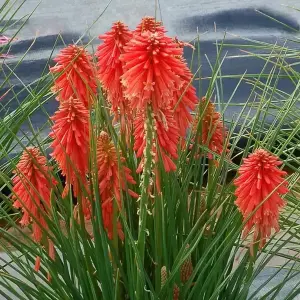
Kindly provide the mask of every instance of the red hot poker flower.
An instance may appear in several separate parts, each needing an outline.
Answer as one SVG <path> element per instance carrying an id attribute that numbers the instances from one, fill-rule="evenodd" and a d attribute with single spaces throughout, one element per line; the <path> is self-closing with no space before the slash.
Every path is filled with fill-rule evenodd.
<path id="1" fill-rule="evenodd" d="M 54 121 L 51 136 L 54 140 L 51 145 L 53 151 L 52 156 L 57 162 L 64 176 L 66 176 L 66 188 L 63 197 L 68 191 L 68 185 L 72 183 L 74 190 L 74 194 L 76 198 L 80 190 L 80 182 L 85 185 L 87 184 L 86 178 L 86 174 L 88 170 L 89 138 L 89 112 L 82 102 L 77 99 L 69 98 L 71 99 L 61 102 L 59 109 L 51 119 Z"/>
<path id="2" fill-rule="evenodd" d="M 97 156 L 98 172 L 99 188 L 102 204 L 102 210 L 104 226 L 108 233 L 109 238 L 113 238 L 113 198 L 115 198 L 120 210 L 122 205 L 121 198 L 121 191 L 125 190 L 133 197 L 138 198 L 138 194 L 127 188 L 127 183 L 134 184 L 136 183 L 131 175 L 130 169 L 123 165 L 125 161 L 125 158 L 121 156 L 119 157 L 121 164 L 119 164 L 117 151 L 113 143 L 106 132 L 102 131 L 97 142 Z M 117 224 L 119 236 L 122 240 L 124 236 L 122 230 L 121 223 Z"/>
<path id="3" fill-rule="evenodd" d="M 48 213 L 50 206 L 50 193 L 51 189 L 56 183 L 49 173 L 50 169 L 46 163 L 46 158 L 42 156 L 38 149 L 33 147 L 29 147 L 24 150 L 16 169 L 14 172 L 16 175 L 13 180 L 13 192 L 14 208 L 22 208 L 23 215 L 20 222 L 21 225 L 26 226 L 33 222 L 33 238 L 35 242 L 40 242 L 42 238 L 42 229 L 47 229 L 47 224 L 43 215 L 43 213 Z"/>
<path id="4" fill-rule="evenodd" d="M 113 112 L 118 114 L 118 110 L 121 109 L 123 114 L 127 105 L 126 101 L 123 95 L 123 88 L 121 84 L 121 77 L 123 74 L 123 70 L 122 63 L 120 60 L 120 56 L 124 51 L 124 47 L 132 37 L 132 34 L 126 25 L 119 21 L 119 22 L 114 23 L 110 31 L 103 35 L 100 35 L 99 38 L 103 40 L 103 44 L 100 45 L 97 50 L 96 55 L 98 59 L 98 75 L 101 82 L 107 94 L 109 102 L 111 103 Z"/>
<path id="5" fill-rule="evenodd" d="M 61 101 L 65 101 L 72 97 L 79 99 L 88 108 L 93 102 L 97 89 L 96 80 L 96 72 L 90 54 L 82 47 L 75 45 L 69 45 L 69 46 L 61 50 L 57 57 L 53 60 L 58 64 L 50 69 L 51 72 L 58 75 L 54 83 L 54 92 L 59 92 L 58 99 Z"/>
<path id="6" fill-rule="evenodd" d="M 120 56 L 124 64 L 124 73 L 122 77 L 122 82 L 125 87 L 125 96 L 129 99 L 132 109 L 142 110 L 146 108 L 147 103 L 151 104 L 152 108 L 155 113 L 161 108 L 167 107 L 170 103 L 170 100 L 173 96 L 174 92 L 182 87 L 183 82 L 179 77 L 184 74 L 184 66 L 182 62 L 175 57 L 182 56 L 182 51 L 172 39 L 162 34 L 154 33 L 147 31 L 139 35 L 135 35 L 124 48 L 125 53 Z"/>
<path id="7" fill-rule="evenodd" d="M 23 213 L 20 223 L 21 225 L 26 226 L 32 223 L 33 233 L 33 239 L 36 243 L 40 243 L 43 235 L 43 231 L 48 229 L 44 214 L 48 214 L 50 207 L 50 193 L 56 182 L 49 172 L 50 170 L 46 163 L 46 158 L 42 156 L 38 149 L 33 147 L 29 147 L 24 150 L 16 169 L 14 172 L 16 175 L 13 180 L 13 194 L 12 199 L 14 202 L 13 206 L 16 208 L 21 208 Z M 35 270 L 38 271 L 40 267 L 40 257 L 36 257 Z M 55 254 L 54 246 L 49 253 L 54 260 Z M 48 245 L 53 242 L 48 239 Z"/>
<path id="8" fill-rule="evenodd" d="M 176 170 L 176 166 L 172 159 L 178 159 L 177 149 L 179 138 L 179 131 L 176 123 L 172 114 L 172 110 L 169 107 L 164 109 L 159 110 L 156 114 L 153 114 L 153 121 L 154 125 L 153 128 L 154 134 L 153 147 L 152 152 L 154 153 L 155 161 L 158 161 L 159 157 L 159 152 L 156 150 L 159 148 L 164 167 L 167 172 L 174 170 Z M 146 146 L 145 133 L 145 126 L 146 118 L 144 112 L 138 113 L 134 122 L 134 128 L 135 126 L 134 134 L 135 140 L 134 149 L 136 152 L 137 157 L 142 157 L 144 150 Z M 138 172 L 142 171 L 141 165 L 138 169 Z"/>
<path id="9" fill-rule="evenodd" d="M 178 58 L 184 66 L 184 70 L 180 77 L 182 79 L 183 83 L 182 87 L 174 92 L 174 96 L 172 99 L 172 106 L 175 110 L 174 115 L 181 137 L 185 139 L 187 129 L 192 121 L 192 117 L 190 112 L 195 110 L 196 104 L 200 101 L 196 95 L 196 89 L 192 86 L 193 75 L 188 67 L 186 62 L 183 57 L 184 56 L 180 56 L 176 58 Z M 181 41 L 176 37 L 172 40 L 178 45 L 176 46 L 183 49 L 186 45 L 194 49 L 192 45 Z"/>
<path id="10" fill-rule="evenodd" d="M 193 131 L 196 132 L 198 127 L 199 119 L 200 116 L 203 115 L 201 127 L 202 127 L 202 134 L 199 134 L 199 138 L 201 136 L 202 140 L 197 142 L 207 146 L 211 151 L 221 155 L 225 146 L 226 139 L 227 135 L 227 132 L 224 126 L 219 113 L 215 111 L 215 107 L 213 103 L 209 101 L 208 102 L 204 96 L 199 104 L 201 108 L 195 118 L 193 124 Z M 213 154 L 208 152 L 208 158 L 213 160 Z M 228 151 L 226 146 L 226 151 Z"/>
<path id="11" fill-rule="evenodd" d="M 179 131 L 175 120 L 174 119 L 173 114 L 170 108 L 165 108 L 167 109 L 162 109 L 156 114 L 155 119 L 154 128 L 156 128 L 156 134 L 164 167 L 167 172 L 176 170 L 176 166 L 171 158 L 176 159 L 178 158 L 177 150 L 179 138 Z"/>
<path id="12" fill-rule="evenodd" d="M 254 229 L 253 241 L 256 242 L 260 239 L 259 246 L 262 248 L 271 234 L 271 230 L 279 231 L 279 226 L 278 222 L 279 218 L 279 209 L 284 207 L 285 203 L 281 197 L 281 195 L 288 193 L 287 182 L 283 177 L 287 174 L 278 168 L 282 163 L 275 155 L 273 155 L 262 149 L 258 149 L 253 153 L 248 156 L 238 170 L 239 176 L 234 182 L 237 188 L 235 194 L 238 198 L 235 202 L 243 216 L 244 220 L 250 217 L 249 221 L 246 223 L 244 231 L 244 237 L 249 233 L 251 229 Z"/>
<path id="13" fill-rule="evenodd" d="M 139 35 L 144 32 L 147 31 L 154 33 L 156 32 L 164 34 L 166 31 L 164 27 L 162 26 L 162 22 L 158 21 L 156 21 L 154 17 L 147 16 L 143 18 L 142 18 L 141 22 L 137 25 L 136 29 L 134 32 L 134 34 L 138 34 Z"/>
<path id="14" fill-rule="evenodd" d="M 184 73 L 181 77 L 183 84 L 180 90 L 175 91 L 174 96 L 172 99 L 172 105 L 175 109 L 174 116 L 178 127 L 181 138 L 186 136 L 186 132 L 189 126 L 193 119 L 190 112 L 195 110 L 195 108 L 199 100 L 196 94 L 196 89 L 192 84 L 192 80 L 193 76 L 182 57 L 180 59 L 184 65 Z"/>

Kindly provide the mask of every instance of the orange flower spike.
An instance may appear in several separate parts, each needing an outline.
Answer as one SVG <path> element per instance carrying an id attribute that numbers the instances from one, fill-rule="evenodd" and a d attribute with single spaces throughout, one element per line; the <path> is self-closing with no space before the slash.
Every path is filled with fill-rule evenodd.
<path id="1" fill-rule="evenodd" d="M 50 136 L 54 139 L 51 146 L 53 150 L 52 156 L 57 162 L 64 176 L 66 176 L 66 188 L 63 195 L 69 191 L 67 187 L 69 184 L 73 184 L 75 198 L 78 196 L 80 189 L 80 180 L 83 185 L 87 185 L 86 174 L 88 170 L 89 140 L 89 112 L 82 102 L 76 99 L 71 98 L 61 103 L 59 109 L 51 119 L 55 122 L 52 128 L 52 132 Z"/>
<path id="2" fill-rule="evenodd" d="M 120 60 L 120 56 L 124 51 L 124 47 L 132 37 L 132 33 L 131 32 L 126 25 L 119 21 L 114 23 L 110 31 L 103 35 L 100 35 L 98 38 L 103 40 L 103 44 L 100 45 L 97 50 L 96 55 L 98 59 L 98 75 L 101 82 L 104 88 L 107 93 L 108 99 L 112 106 L 112 110 L 116 113 L 120 108 L 124 110 L 127 105 L 127 103 L 123 95 L 123 88 L 121 84 L 120 78 L 123 74 L 123 70 L 122 63 Z"/>
<path id="3" fill-rule="evenodd" d="M 106 229 L 109 239 L 112 239 L 113 237 L 113 201 L 107 201 L 103 203 L 102 204 L 102 210 L 103 224 L 105 229 Z M 124 233 L 122 229 L 122 225 L 118 220 L 117 223 L 117 229 L 118 235 L 121 240 L 124 240 Z"/>
<path id="4" fill-rule="evenodd" d="M 60 51 L 54 61 L 58 63 L 54 67 L 50 68 L 50 72 L 58 75 L 54 82 L 53 92 L 59 92 L 57 100 L 66 101 L 71 97 L 77 98 L 83 103 L 85 107 L 90 108 L 97 91 L 96 76 L 96 70 L 94 64 L 93 64 L 91 55 L 82 47 L 75 45 L 70 45 Z"/>
<path id="5" fill-rule="evenodd" d="M 121 60 L 124 64 L 124 73 L 121 78 L 125 89 L 125 95 L 129 100 L 132 109 L 142 110 L 146 108 L 147 103 L 151 104 L 152 109 L 155 114 L 161 108 L 167 107 L 170 103 L 170 99 L 172 98 L 175 91 L 180 89 L 184 83 L 179 77 L 184 74 L 184 66 L 182 62 L 175 57 L 182 54 L 182 49 L 177 47 L 172 39 L 162 34 L 146 31 L 139 35 L 135 35 L 127 44 L 124 48 L 125 53 L 121 55 Z"/>
<path id="6" fill-rule="evenodd" d="M 52 259 L 54 262 L 55 258 L 55 248 L 52 240 L 48 239 L 48 254 L 51 260 Z M 48 271 L 47 277 L 48 281 L 51 281 L 51 277 L 49 272 Z"/>
<path id="7" fill-rule="evenodd" d="M 144 32 L 148 31 L 152 33 L 158 32 L 163 34 L 167 32 L 166 31 L 164 27 L 162 26 L 162 22 L 158 21 L 156 21 L 154 17 L 147 16 L 143 18 L 142 18 L 141 22 L 137 25 L 136 29 L 134 32 L 134 34 L 138 34 L 139 35 Z"/>
<path id="8" fill-rule="evenodd" d="M 53 177 L 49 174 L 50 168 L 47 166 L 46 159 L 37 148 L 31 147 L 27 147 L 24 151 L 14 172 L 16 175 L 13 180 L 13 194 L 12 199 L 14 202 L 13 206 L 16 208 L 21 208 L 23 214 L 20 223 L 21 225 L 26 226 L 32 222 L 33 232 L 33 240 L 38 243 L 42 240 L 42 233 L 43 229 L 47 229 L 47 224 L 42 213 L 48 214 L 50 207 L 50 193 L 56 182 Z"/>
<path id="9" fill-rule="evenodd" d="M 265 240 L 271 236 L 271 230 L 279 231 L 279 210 L 286 205 L 281 196 L 289 191 L 287 187 L 287 181 L 283 178 L 287 173 L 277 168 L 283 163 L 277 159 L 278 157 L 262 149 L 257 149 L 254 153 L 250 154 L 243 162 L 238 171 L 239 177 L 233 182 L 237 188 L 235 192 L 237 199 L 235 203 L 242 214 L 245 221 L 252 214 L 244 229 L 244 237 L 248 234 L 253 227 L 254 231 L 253 241 L 256 242 L 259 238 L 260 242 L 259 245 L 261 249 L 267 241 Z M 260 206 L 254 214 L 252 213 L 260 204 Z"/>
<path id="10" fill-rule="evenodd" d="M 226 143 L 227 132 L 224 126 L 219 113 L 215 111 L 215 107 L 213 103 L 209 101 L 208 104 L 205 97 L 203 97 L 199 104 L 202 108 L 195 118 L 193 124 L 193 131 L 196 133 L 199 120 L 199 114 L 202 115 L 203 113 L 202 124 L 202 141 L 198 141 L 205 145 L 207 145 L 210 150 L 220 155 L 222 154 L 224 147 L 225 141 Z M 213 154 L 208 152 L 208 158 L 213 160 Z M 228 151 L 227 146 L 225 151 Z M 204 115 L 203 112 L 204 108 L 205 110 Z"/>
<path id="11" fill-rule="evenodd" d="M 35 262 L 34 270 L 37 272 L 40 270 L 41 261 L 41 257 L 37 256 Z"/>
<path id="12" fill-rule="evenodd" d="M 130 169 L 124 166 L 125 159 L 120 155 L 120 159 L 121 165 L 119 165 L 118 154 L 116 149 L 108 134 L 102 130 L 97 142 L 97 156 L 98 172 L 99 188 L 102 204 L 102 212 L 104 225 L 108 233 L 109 238 L 112 238 L 113 220 L 113 197 L 117 200 L 118 205 L 120 210 L 122 205 L 121 200 L 121 190 L 127 191 L 133 198 L 138 198 L 137 194 L 131 190 L 126 188 L 127 183 L 135 184 L 136 183 L 130 173 L 131 173 Z M 121 239 L 123 237 L 121 224 L 118 224 L 118 232 Z"/>

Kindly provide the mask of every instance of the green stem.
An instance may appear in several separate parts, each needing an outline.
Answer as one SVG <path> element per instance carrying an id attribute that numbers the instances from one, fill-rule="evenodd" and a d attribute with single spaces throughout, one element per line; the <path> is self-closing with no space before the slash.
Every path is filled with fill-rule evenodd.
<path id="1" fill-rule="evenodd" d="M 249 248 L 248 256 L 249 254 L 249 266 L 247 272 L 246 270 L 245 284 L 241 297 L 241 299 L 247 299 L 248 294 L 251 283 L 251 281 L 253 274 L 259 248 L 259 236 L 257 240 L 249 247 L 253 247 L 253 251 L 252 252 Z"/>
<path id="2" fill-rule="evenodd" d="M 162 225 L 161 216 L 162 212 L 161 208 L 163 205 L 162 203 L 163 199 L 161 195 L 159 195 L 155 200 L 154 224 L 155 228 L 155 253 L 156 251 L 155 260 L 155 269 L 156 267 L 155 274 L 155 288 L 158 294 L 161 288 L 161 277 L 162 257 Z"/>
<path id="3" fill-rule="evenodd" d="M 207 193 L 208 195 L 207 199 L 209 199 L 209 196 L 211 192 L 212 186 L 213 188 L 214 178 L 213 176 L 215 169 L 214 161 L 211 159 L 209 159 L 208 162 L 208 176 L 207 189 Z M 211 203 L 207 203 L 206 206 L 207 209 L 211 208 Z"/>
<path id="4" fill-rule="evenodd" d="M 246 283 L 248 283 L 248 282 L 251 278 L 252 277 L 255 264 L 257 257 L 259 246 L 259 242 L 257 241 L 255 241 L 252 247 L 253 247 L 253 252 L 252 254 L 250 250 L 249 267 L 247 273 L 246 279 Z"/>
<path id="5" fill-rule="evenodd" d="M 152 130 L 153 126 L 152 121 L 151 108 L 149 107 L 147 108 L 146 129 L 146 143 L 144 159 L 144 167 L 142 176 L 141 189 L 140 203 L 139 214 L 139 229 L 137 245 L 139 255 L 142 266 L 144 265 L 145 252 L 146 232 L 147 211 L 147 207 L 149 196 L 148 189 L 150 182 L 151 171 L 152 163 L 152 153 L 151 155 L 153 137 Z M 137 271 L 136 298 L 137 299 L 142 299 L 143 297 L 142 293 L 144 289 L 142 280 L 142 276 L 143 270 L 140 270 L 138 266 Z"/>
<path id="6" fill-rule="evenodd" d="M 119 293 L 120 289 L 119 283 L 120 281 L 120 273 L 118 267 L 116 270 L 116 290 L 114 298 L 114 300 L 117 300 L 121 299 L 120 296 L 120 291 Z"/>
<path id="7" fill-rule="evenodd" d="M 80 233 L 78 234 L 82 234 L 83 240 L 82 238 L 82 243 L 84 250 L 84 251 L 88 252 L 88 250 L 87 250 L 89 246 L 87 245 L 88 235 L 85 225 L 85 220 L 83 210 L 82 202 L 84 195 L 83 195 L 81 187 L 80 188 L 77 197 L 78 198 L 79 210 L 79 223 L 82 228 Z M 94 287 L 94 291 L 96 295 L 100 295 L 102 294 L 100 289 L 97 283 L 97 280 L 95 276 L 90 276 L 90 277 L 92 281 L 92 286 Z M 86 260 L 86 267 L 90 275 L 94 273 L 94 268 L 92 265 L 90 260 Z M 78 184 L 80 187 L 80 182 L 78 178 Z"/>
<path id="8" fill-rule="evenodd" d="M 208 183 L 207 187 L 210 188 L 213 182 L 214 165 L 214 161 L 211 159 L 209 159 L 208 162 Z"/>
<path id="9" fill-rule="evenodd" d="M 118 254 L 118 228 L 117 224 L 118 220 L 118 212 L 119 210 L 116 198 L 113 202 L 113 246 L 116 254 Z M 114 258 L 117 259 L 117 257 L 114 257 L 113 253 L 111 256 L 115 275 L 116 283 L 115 299 L 121 299 L 121 296 L 120 287 L 118 284 L 120 273 L 119 275 L 119 270 L 117 264 L 117 263 L 114 259 Z"/>
<path id="10" fill-rule="evenodd" d="M 116 253 L 118 253 L 118 238 L 117 221 L 118 206 L 115 199 L 113 202 L 113 243 Z M 116 264 L 115 267 L 117 268 Z"/>

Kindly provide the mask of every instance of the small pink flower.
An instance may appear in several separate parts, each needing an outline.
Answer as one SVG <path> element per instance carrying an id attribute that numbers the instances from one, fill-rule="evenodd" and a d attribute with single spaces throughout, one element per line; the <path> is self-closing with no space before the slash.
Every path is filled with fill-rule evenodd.
<path id="1" fill-rule="evenodd" d="M 11 41 L 17 40 L 15 39 L 16 38 L 12 39 L 6 36 L 2 35 L 0 35 L 0 46 L 8 44 Z M 9 53 L 4 53 L 6 54 L 0 54 L 0 59 L 6 59 L 11 58 L 14 56 L 7 54 Z M 0 99 L 1 101 L 1 97 Z"/>
<path id="2" fill-rule="evenodd" d="M 8 54 L 0 54 L 0 59 L 4 59 L 13 58 L 13 56 Z"/>
<path id="3" fill-rule="evenodd" d="M 5 99 L 5 97 L 9 92 L 11 89 L 7 90 L 4 94 L 0 96 L 0 102 L 4 97 Z"/>
<path id="4" fill-rule="evenodd" d="M 0 46 L 3 45 L 7 44 L 11 41 L 17 40 L 14 38 L 12 39 L 6 36 L 2 35 L 0 35 Z"/>

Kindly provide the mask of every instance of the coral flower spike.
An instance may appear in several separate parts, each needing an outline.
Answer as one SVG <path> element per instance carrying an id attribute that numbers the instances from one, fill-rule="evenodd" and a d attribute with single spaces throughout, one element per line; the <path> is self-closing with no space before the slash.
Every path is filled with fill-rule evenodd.
<path id="1" fill-rule="evenodd" d="M 114 145 L 109 136 L 106 132 L 102 131 L 97 142 L 97 158 L 98 172 L 99 188 L 102 204 L 102 211 L 104 227 L 106 228 L 109 238 L 113 238 L 113 198 L 115 198 L 120 210 L 122 205 L 121 200 L 121 190 L 126 190 L 133 198 L 138 198 L 137 194 L 131 190 L 126 188 L 127 183 L 135 184 L 136 183 L 131 175 L 130 169 L 124 166 L 125 159 L 121 155 L 118 159 L 118 155 Z M 124 236 L 122 229 L 121 223 L 118 222 L 117 226 L 119 236 L 122 240 Z M 119 159 L 122 165 L 119 165 Z"/>
<path id="2" fill-rule="evenodd" d="M 17 169 L 13 172 L 17 175 L 13 180 L 13 192 L 14 208 L 22 208 L 23 215 L 20 224 L 24 226 L 28 226 L 32 220 L 33 222 L 33 237 L 36 242 L 40 242 L 42 237 L 42 229 L 33 218 L 34 218 L 44 227 L 47 225 L 41 213 L 42 210 L 46 213 L 50 206 L 50 191 L 56 182 L 49 174 L 49 168 L 46 164 L 46 158 L 42 156 L 38 149 L 33 147 L 27 147 L 24 151 L 17 166 Z"/>
<path id="3" fill-rule="evenodd" d="M 195 110 L 197 103 L 199 103 L 199 100 L 196 94 L 196 90 L 192 83 L 192 78 L 193 76 L 182 57 L 181 59 L 185 66 L 184 71 L 184 75 L 180 77 L 184 83 L 180 90 L 176 91 L 172 100 L 172 105 L 175 110 L 174 116 L 177 123 L 178 129 L 179 127 L 180 136 L 184 138 L 186 135 L 187 130 L 193 119 L 190 112 Z"/>
<path id="4" fill-rule="evenodd" d="M 110 31 L 103 35 L 100 35 L 99 38 L 103 40 L 103 44 L 100 45 L 97 50 L 96 55 L 98 59 L 98 75 L 101 82 L 107 94 L 109 102 L 111 103 L 113 112 L 117 114 L 119 109 L 124 110 L 126 106 L 126 101 L 123 95 L 123 88 L 120 79 L 123 74 L 123 70 L 122 63 L 120 60 L 120 56 L 124 51 L 124 47 L 131 38 L 132 34 L 126 25 L 119 21 L 119 22 L 114 23 Z"/>
<path id="5" fill-rule="evenodd" d="M 63 198 L 68 191 L 68 185 L 72 183 L 74 190 L 74 194 L 76 198 L 79 194 L 80 190 L 80 183 L 86 186 L 87 185 L 86 174 L 88 170 L 89 138 L 89 112 L 80 100 L 71 98 L 69 100 L 63 101 L 60 105 L 59 109 L 51 119 L 55 122 L 52 128 L 52 132 L 50 136 L 54 139 L 51 145 L 53 151 L 52 156 L 57 162 L 64 176 L 66 176 L 66 188 L 64 191 Z"/>
<path id="6" fill-rule="evenodd" d="M 146 115 L 146 109 L 148 105 L 150 107 L 154 135 L 152 143 L 153 147 L 152 151 L 157 162 L 160 152 L 166 172 L 177 169 L 171 158 L 177 159 L 177 147 L 179 140 L 179 130 L 173 112 L 174 103 L 173 98 L 175 93 L 180 90 L 184 84 L 185 66 L 184 61 L 177 58 L 183 55 L 183 50 L 172 39 L 168 37 L 162 32 L 146 30 L 139 35 L 135 34 L 134 36 L 124 48 L 125 52 L 120 58 L 124 63 L 124 73 L 122 77 L 122 82 L 125 87 L 125 96 L 129 99 L 132 110 L 136 112 L 134 124 L 134 131 L 135 143 L 134 148 L 137 152 L 137 156 L 141 157 L 145 148 L 145 125 L 148 121 Z M 140 165 L 137 171 L 141 170 L 142 165 Z"/>
<path id="7" fill-rule="evenodd" d="M 179 77 L 184 75 L 184 63 L 175 57 L 182 56 L 183 51 L 172 39 L 162 34 L 146 31 L 139 35 L 135 35 L 124 48 L 125 53 L 121 55 L 121 60 L 124 64 L 124 73 L 122 77 L 122 83 L 125 87 L 125 96 L 129 99 L 132 109 L 143 110 L 149 102 L 155 114 L 160 108 L 164 108 L 169 105 L 175 91 L 180 89 L 184 82 Z"/>
<path id="8" fill-rule="evenodd" d="M 162 26 L 162 22 L 158 21 L 153 17 L 149 16 L 145 16 L 147 17 L 142 18 L 141 22 L 137 25 L 136 29 L 134 32 L 134 34 L 139 34 L 139 35 L 144 32 L 147 31 L 154 33 L 156 32 L 164 34 L 166 31 L 164 27 Z"/>
<path id="9" fill-rule="evenodd" d="M 196 88 L 192 85 L 193 75 L 183 57 L 179 55 L 178 60 L 180 60 L 184 66 L 184 71 L 181 77 L 183 84 L 180 90 L 176 91 L 172 100 L 172 105 L 175 111 L 174 116 L 178 127 L 180 132 L 180 136 L 184 139 L 186 135 L 186 132 L 189 126 L 193 119 L 190 112 L 195 110 L 197 103 L 199 103 L 199 100 L 196 94 Z M 195 48 L 191 45 L 186 43 L 179 40 L 175 37 L 173 40 L 177 45 L 178 47 L 183 49 L 185 46 L 190 47 L 193 49 Z"/>
<path id="10" fill-rule="evenodd" d="M 43 234 L 43 230 L 47 230 L 48 226 L 43 214 L 48 214 L 50 207 L 50 193 L 56 182 L 49 172 L 50 170 L 46 163 L 46 158 L 41 154 L 37 148 L 31 147 L 27 147 L 24 151 L 14 172 L 16 175 L 13 180 L 13 194 L 12 199 L 14 202 L 13 207 L 22 209 L 23 215 L 20 221 L 21 225 L 26 226 L 32 223 L 33 233 L 33 240 L 37 243 L 41 242 Z M 37 257 L 35 269 L 38 271 L 40 263 L 40 258 Z M 54 250 L 52 250 L 52 257 L 54 260 Z M 49 245 L 53 244 L 49 239 Z"/>
<path id="11" fill-rule="evenodd" d="M 283 163 L 274 155 L 269 153 L 265 150 L 261 149 L 257 149 L 254 153 L 250 154 L 248 158 L 246 158 L 238 171 L 239 176 L 234 182 L 237 188 L 235 194 L 238 198 L 235 202 L 243 216 L 244 220 L 250 217 L 244 228 L 244 237 L 249 233 L 251 229 L 254 229 L 253 242 L 259 242 L 259 247 L 262 248 L 271 234 L 271 230 L 279 231 L 279 226 L 278 222 L 279 218 L 279 209 L 284 207 L 285 203 L 280 195 L 286 194 L 288 191 L 287 184 L 288 184 L 284 177 L 287 173 L 277 168 Z"/>
<path id="12" fill-rule="evenodd" d="M 160 153 L 164 167 L 167 173 L 168 172 L 176 170 L 176 166 L 172 159 L 178 159 L 177 148 L 179 137 L 179 131 L 175 121 L 171 112 L 171 110 L 168 106 L 168 108 L 160 110 L 154 117 L 154 126 L 156 133 L 157 139 L 157 143 L 160 149 Z M 144 137 L 146 134 L 144 125 L 146 121 L 145 113 L 138 113 L 135 119 L 134 124 L 135 129 L 134 134 L 135 140 L 134 149 L 136 152 L 137 157 L 142 157 L 146 145 L 146 141 Z M 155 140 L 153 140 L 153 148 L 152 150 L 155 156 L 155 161 L 158 161 L 159 156 L 157 150 L 155 146 L 156 144 Z M 142 171 L 141 164 L 137 171 L 138 173 Z M 140 162 L 143 163 L 143 160 Z"/>
<path id="13" fill-rule="evenodd" d="M 75 45 L 70 45 L 63 49 L 53 61 L 57 62 L 56 66 L 50 68 L 50 72 L 59 76 L 55 79 L 53 91 L 55 92 L 59 92 L 57 100 L 66 101 L 71 97 L 79 99 L 87 108 L 91 105 L 96 94 L 97 87 L 96 82 L 96 72 L 94 64 L 93 64 L 91 55 L 82 47 Z"/>

